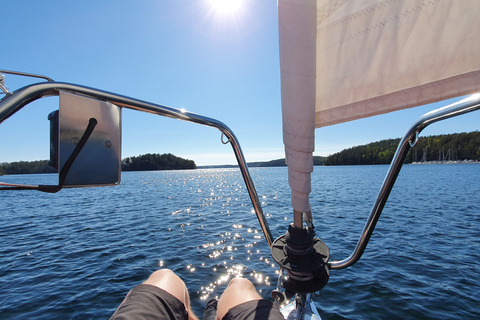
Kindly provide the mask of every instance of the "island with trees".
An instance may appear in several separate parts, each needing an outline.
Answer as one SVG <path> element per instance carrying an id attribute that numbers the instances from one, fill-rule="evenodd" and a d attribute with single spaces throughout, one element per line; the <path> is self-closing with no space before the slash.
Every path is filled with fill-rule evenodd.
<path id="1" fill-rule="evenodd" d="M 141 171 L 164 170 L 177 170 L 192 169 L 196 169 L 197 167 L 194 161 L 181 158 L 169 153 L 163 154 L 149 154 L 124 158 L 122 161 L 122 171 Z"/>

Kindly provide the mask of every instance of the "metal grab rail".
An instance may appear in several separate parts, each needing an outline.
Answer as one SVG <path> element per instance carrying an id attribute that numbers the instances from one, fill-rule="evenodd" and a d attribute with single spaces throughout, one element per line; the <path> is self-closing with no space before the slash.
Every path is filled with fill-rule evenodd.
<path id="1" fill-rule="evenodd" d="M 409 150 L 417 143 L 419 133 L 429 125 L 436 122 L 480 109 L 480 94 L 475 94 L 465 99 L 453 104 L 429 112 L 420 117 L 405 134 L 398 147 L 382 185 L 370 214 L 368 218 L 356 247 L 351 255 L 346 259 L 339 261 L 334 261 L 330 263 L 331 269 L 341 269 L 349 267 L 358 261 L 364 252 L 366 247 L 384 207 Z"/>
<path id="2" fill-rule="evenodd" d="M 227 137 L 230 142 L 238 163 L 258 220 L 269 246 L 273 243 L 273 238 L 264 214 L 255 188 L 248 169 L 247 164 L 239 143 L 233 132 L 230 128 L 223 123 L 215 119 L 206 117 L 185 111 L 136 99 L 92 88 L 74 84 L 50 81 L 50 82 L 37 83 L 21 88 L 6 96 L 0 100 L 0 123 L 1 123 L 26 105 L 31 102 L 38 99 L 49 96 L 58 96 L 60 91 L 64 91 L 82 95 L 101 100 L 110 102 L 121 107 L 142 111 L 208 126 L 213 127 L 219 130 Z"/>

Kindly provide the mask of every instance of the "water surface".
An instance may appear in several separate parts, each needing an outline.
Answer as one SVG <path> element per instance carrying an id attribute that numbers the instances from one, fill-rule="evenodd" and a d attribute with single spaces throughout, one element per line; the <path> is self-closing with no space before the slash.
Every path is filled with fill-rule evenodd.
<path id="1" fill-rule="evenodd" d="M 190 291 L 193 309 L 200 315 L 208 298 L 220 295 L 232 277 L 241 276 L 250 279 L 266 298 L 275 287 L 278 275 L 238 170 L 234 169 L 142 172 L 123 172 L 121 185 L 114 187 L 74 189 L 65 189 L 56 194 L 47 194 L 34 191 L 4 191 L 0 193 L 0 319 L 94 319 L 109 318 L 131 287 L 143 281 L 154 270 L 164 267 L 172 269 L 184 279 Z M 480 209 L 480 166 L 476 164 L 452 165 L 408 165 L 403 168 L 364 256 L 351 268 L 331 272 L 329 283 L 315 300 L 323 319 L 415 318 L 420 319 L 474 319 L 480 316 Z M 348 167 L 314 167 L 311 203 L 317 234 L 329 246 L 332 260 L 344 259 L 352 252 L 388 167 L 384 166 L 352 166 Z M 292 219 L 286 168 L 260 168 L 250 170 L 274 237 L 284 233 Z M 2 181 L 51 184 L 56 183 L 54 175 L 2 176 Z"/>

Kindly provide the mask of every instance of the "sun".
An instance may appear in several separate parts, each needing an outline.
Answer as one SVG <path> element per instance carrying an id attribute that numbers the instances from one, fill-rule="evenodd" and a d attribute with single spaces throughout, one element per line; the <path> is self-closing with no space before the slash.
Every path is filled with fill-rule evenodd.
<path id="1" fill-rule="evenodd" d="M 229 15 L 237 13 L 241 8 L 242 2 L 244 0 L 209 0 L 211 7 L 219 14 L 225 15 Z"/>
<path id="2" fill-rule="evenodd" d="M 206 27 L 201 28 L 202 32 L 207 32 L 208 35 L 220 39 L 238 39 L 241 35 L 245 35 L 247 30 L 249 30 L 248 20 L 250 19 L 250 11 L 252 2 L 257 0 L 203 0 L 197 3 L 202 3 L 202 7 L 200 17 L 200 21 L 204 22 Z"/>

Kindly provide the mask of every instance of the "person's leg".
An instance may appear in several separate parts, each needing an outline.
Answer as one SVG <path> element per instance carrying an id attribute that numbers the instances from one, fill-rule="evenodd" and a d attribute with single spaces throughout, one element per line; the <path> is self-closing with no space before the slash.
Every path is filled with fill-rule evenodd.
<path id="1" fill-rule="evenodd" d="M 233 307 L 248 301 L 257 300 L 263 299 L 257 292 L 254 286 L 248 279 L 242 278 L 233 278 L 230 282 L 228 286 L 221 296 L 218 302 L 217 311 L 217 320 L 221 320 L 226 313 Z"/>
<path id="2" fill-rule="evenodd" d="M 184 303 L 186 309 L 189 315 L 189 319 L 198 320 L 191 309 L 189 296 L 187 288 L 185 284 L 174 272 L 169 269 L 163 269 L 156 271 L 145 281 L 143 283 L 155 286 L 162 289 L 166 291 Z"/>

